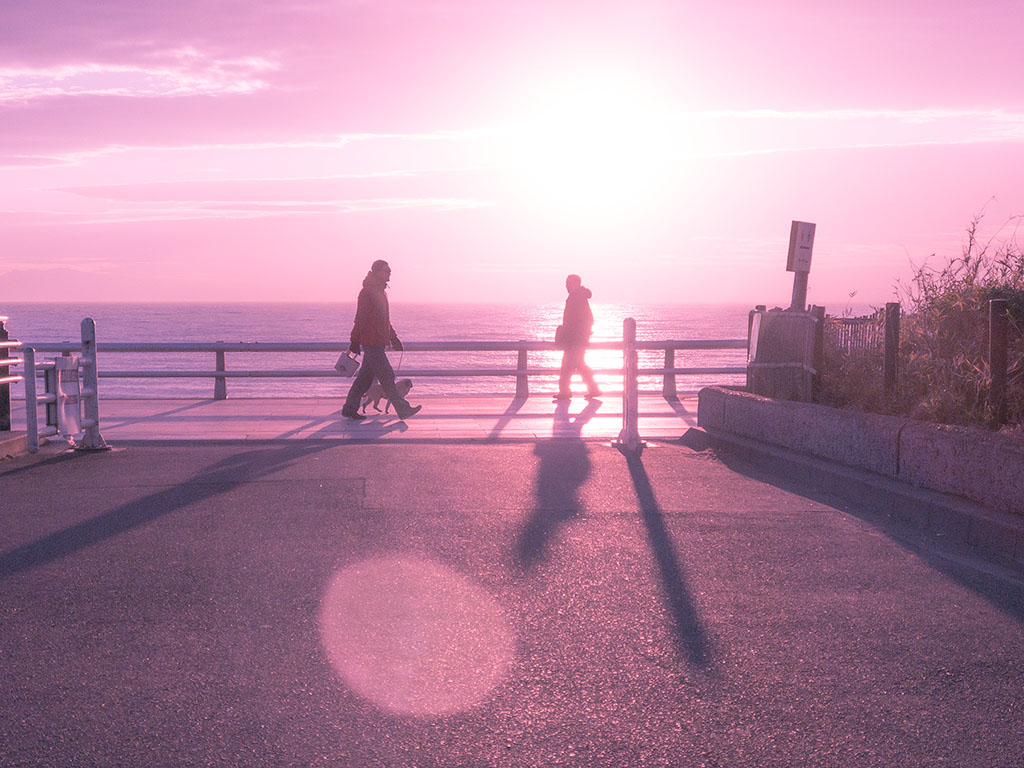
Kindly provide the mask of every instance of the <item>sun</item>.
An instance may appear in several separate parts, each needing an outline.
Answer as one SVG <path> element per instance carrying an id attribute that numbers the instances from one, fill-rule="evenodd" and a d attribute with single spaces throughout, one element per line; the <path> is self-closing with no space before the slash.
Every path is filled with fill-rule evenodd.
<path id="1" fill-rule="evenodd" d="M 541 88 L 520 118 L 506 130 L 506 160 L 521 192 L 540 206 L 560 215 L 599 214 L 626 216 L 656 202 L 677 175 L 679 163 L 686 147 L 684 125 L 668 100 L 644 82 L 615 72 L 565 78 Z"/>

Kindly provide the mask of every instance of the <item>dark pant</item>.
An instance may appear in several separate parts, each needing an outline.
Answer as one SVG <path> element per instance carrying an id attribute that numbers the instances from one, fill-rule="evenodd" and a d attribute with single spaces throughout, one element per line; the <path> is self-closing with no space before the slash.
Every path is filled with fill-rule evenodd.
<path id="1" fill-rule="evenodd" d="M 586 365 L 584 358 L 586 346 L 580 345 L 566 348 L 563 355 L 559 383 L 559 393 L 567 396 L 570 392 L 571 377 L 577 371 L 586 385 L 589 393 L 594 394 L 598 392 L 598 387 L 595 381 L 593 372 L 590 367 Z"/>
<path id="2" fill-rule="evenodd" d="M 395 373 L 387 357 L 383 346 L 363 346 L 363 361 L 347 396 L 344 408 L 351 411 L 359 407 L 362 396 L 369 390 L 375 377 L 379 380 L 385 394 L 398 411 L 408 408 L 409 404 L 395 388 Z"/>

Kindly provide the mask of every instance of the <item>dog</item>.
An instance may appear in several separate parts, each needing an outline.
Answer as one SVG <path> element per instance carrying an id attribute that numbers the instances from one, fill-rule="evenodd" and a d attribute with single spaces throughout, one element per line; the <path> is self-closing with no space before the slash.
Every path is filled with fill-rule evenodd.
<path id="1" fill-rule="evenodd" d="M 381 412 L 380 401 L 385 398 L 385 394 L 379 380 L 375 378 L 369 389 L 365 395 L 361 405 L 362 412 L 365 413 L 368 405 L 372 404 L 376 411 Z M 399 394 L 405 399 L 412 387 L 412 381 L 406 377 L 395 381 L 395 386 Z M 391 402 L 389 398 L 385 406 L 384 413 L 389 413 Z"/>

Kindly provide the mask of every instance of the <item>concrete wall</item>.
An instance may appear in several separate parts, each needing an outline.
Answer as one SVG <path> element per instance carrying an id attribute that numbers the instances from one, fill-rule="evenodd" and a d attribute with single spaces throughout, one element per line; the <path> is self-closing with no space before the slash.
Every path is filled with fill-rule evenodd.
<path id="1" fill-rule="evenodd" d="M 698 423 L 705 430 L 731 433 L 897 479 L 919 487 L 960 496 L 994 509 L 1024 515 L 1024 441 L 981 430 L 948 427 L 896 417 L 841 410 L 819 405 L 771 399 L 746 393 L 712 387 L 699 392 Z"/>

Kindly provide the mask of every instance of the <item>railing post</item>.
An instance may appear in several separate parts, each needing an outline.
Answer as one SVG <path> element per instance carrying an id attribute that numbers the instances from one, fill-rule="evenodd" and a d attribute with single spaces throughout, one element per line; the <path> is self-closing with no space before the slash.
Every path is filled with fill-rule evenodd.
<path id="1" fill-rule="evenodd" d="M 636 332 L 636 320 L 630 317 L 624 320 L 623 349 L 623 424 L 616 445 L 622 452 L 638 454 L 643 448 L 638 429 L 638 398 Z"/>
<path id="2" fill-rule="evenodd" d="M 988 403 L 991 411 L 991 423 L 993 427 L 1000 427 L 1006 420 L 1007 346 L 1007 301 L 1003 299 L 990 299 L 989 304 L 989 348 L 988 352 L 990 376 Z"/>
<path id="3" fill-rule="evenodd" d="M 83 438 L 76 448 L 82 450 L 109 450 L 110 446 L 105 443 L 99 430 L 98 381 L 96 350 L 96 336 L 95 323 L 92 318 L 86 317 L 81 322 L 82 352 L 80 362 L 83 376 L 81 392 L 83 411 L 82 427 L 84 428 Z"/>
<path id="4" fill-rule="evenodd" d="M 227 398 L 226 389 L 226 377 L 215 377 L 215 381 L 214 400 L 223 400 Z M 226 371 L 225 352 L 219 349 L 216 353 L 216 371 L 221 372 Z M 222 339 L 217 341 L 218 344 L 223 343 Z"/>
<path id="5" fill-rule="evenodd" d="M 515 395 L 516 399 L 523 399 L 528 398 L 529 394 L 528 377 L 526 373 L 527 367 L 527 349 L 525 347 L 518 349 L 516 384 L 516 388 Z"/>
<path id="6" fill-rule="evenodd" d="M 667 399 L 677 399 L 676 379 L 675 373 L 666 371 L 663 380 L 663 396 Z M 665 369 L 671 369 L 675 368 L 675 350 L 671 348 L 666 348 L 665 352 L 664 365 Z"/>
<path id="7" fill-rule="evenodd" d="M 10 431 L 12 427 L 11 418 L 11 388 L 9 382 L 5 381 L 0 384 L 0 431 Z M 0 317 L 0 342 L 9 342 L 9 333 L 6 327 L 6 317 Z M 0 344 L 0 362 L 7 360 L 11 357 L 8 352 L 8 347 L 4 344 Z M 12 374 L 11 367 L 0 365 L 0 378 L 7 378 Z"/>
<path id="8" fill-rule="evenodd" d="M 38 452 L 39 446 L 38 417 L 38 404 L 35 359 L 35 349 L 30 347 L 23 350 L 25 370 L 24 387 L 25 397 L 27 444 L 29 452 L 34 453 Z"/>
<path id="9" fill-rule="evenodd" d="M 883 367 L 883 374 L 884 392 L 887 397 L 891 396 L 896 392 L 898 373 L 898 360 L 900 325 L 900 304 L 896 302 L 888 302 L 885 307 L 885 343 Z"/>

